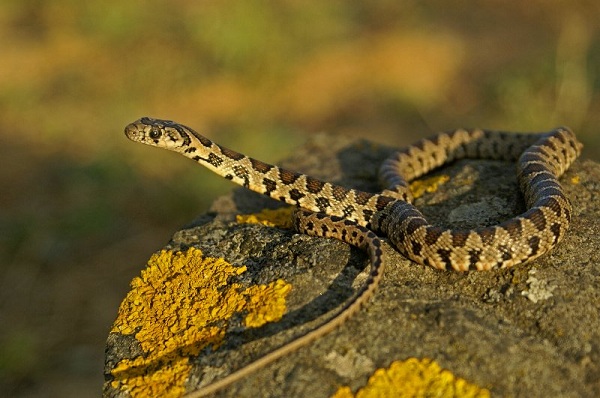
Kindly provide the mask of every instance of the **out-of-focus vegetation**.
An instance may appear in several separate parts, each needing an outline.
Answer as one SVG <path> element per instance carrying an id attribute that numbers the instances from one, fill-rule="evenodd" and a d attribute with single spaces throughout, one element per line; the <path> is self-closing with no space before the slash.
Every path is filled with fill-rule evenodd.
<path id="1" fill-rule="evenodd" d="M 206 2 L 185 0 L 142 2 L 137 1 L 7 0 L 0 5 L 0 181 L 0 392 L 10 396 L 98 396 L 101 387 L 104 341 L 131 280 L 152 253 L 168 240 L 171 232 L 204 210 L 215 196 L 232 187 L 179 156 L 126 141 L 122 131 L 125 124 L 144 115 L 174 119 L 198 129 L 219 142 L 267 161 L 278 161 L 302 141 L 302 135 L 317 131 L 343 132 L 399 146 L 436 131 L 471 126 L 517 130 L 544 130 L 564 123 L 574 128 L 587 145 L 587 156 L 600 158 L 598 127 L 600 123 L 600 45 L 599 36 L 600 4 L 580 1 L 522 1 L 454 2 L 409 0 L 368 2 L 223 0 Z"/>

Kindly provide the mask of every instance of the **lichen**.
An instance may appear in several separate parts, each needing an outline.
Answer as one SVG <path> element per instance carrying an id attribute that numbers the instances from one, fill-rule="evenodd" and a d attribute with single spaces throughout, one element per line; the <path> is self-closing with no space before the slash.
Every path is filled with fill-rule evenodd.
<path id="1" fill-rule="evenodd" d="M 539 301 L 546 300 L 554 296 L 552 292 L 556 289 L 556 286 L 550 285 L 548 281 L 541 280 L 536 277 L 535 276 L 537 272 L 535 269 L 531 269 L 528 273 L 528 278 L 525 283 L 528 285 L 528 289 L 520 293 L 534 303 L 536 303 Z"/>
<path id="2" fill-rule="evenodd" d="M 247 289 L 246 293 L 249 299 L 245 307 L 248 314 L 245 318 L 245 327 L 259 327 L 269 322 L 273 322 L 279 320 L 283 316 L 286 307 L 285 302 L 285 298 L 291 289 L 291 285 L 282 280 L 278 280 L 268 285 L 263 285 L 253 286 Z"/>
<path id="3" fill-rule="evenodd" d="M 255 327 L 281 319 L 286 309 L 286 297 L 292 286 L 280 279 L 268 284 L 245 287 L 239 283 L 230 283 L 230 279 L 246 271 L 246 267 L 235 267 L 221 258 L 204 257 L 199 249 L 191 248 L 185 252 L 173 252 L 164 250 L 152 256 L 148 262 L 148 267 L 130 283 L 132 288 L 122 303 L 111 332 L 135 336 L 145 354 L 136 358 L 121 360 L 111 372 L 114 377 L 113 387 L 127 392 L 133 397 L 152 397 L 156 396 L 179 397 L 185 393 L 184 385 L 192 367 L 189 361 L 189 356 L 197 356 L 205 348 L 217 349 L 224 341 L 227 322 L 233 315 L 240 313 L 245 314 L 245 326 Z"/>
<path id="4" fill-rule="evenodd" d="M 294 207 L 284 207 L 274 210 L 268 209 L 264 209 L 258 213 L 256 213 L 245 215 L 237 215 L 235 220 L 239 223 L 260 224 L 273 227 L 288 228 L 292 228 L 292 214 L 295 209 Z"/>
<path id="5" fill-rule="evenodd" d="M 332 398 L 364 398 L 387 397 L 439 397 L 486 398 L 491 396 L 489 390 L 481 388 L 453 375 L 450 371 L 442 369 L 435 361 L 427 358 L 423 359 L 411 358 L 404 361 L 395 361 L 386 369 L 379 369 L 370 377 L 366 386 L 362 388 L 354 395 L 348 386 L 339 388 Z"/>
<path id="6" fill-rule="evenodd" d="M 451 178 L 447 175 L 441 175 L 437 176 L 434 176 L 427 178 L 416 180 L 410 183 L 410 190 L 412 194 L 415 199 L 420 197 L 427 192 L 429 193 L 436 192 L 440 185 L 444 184 Z"/>

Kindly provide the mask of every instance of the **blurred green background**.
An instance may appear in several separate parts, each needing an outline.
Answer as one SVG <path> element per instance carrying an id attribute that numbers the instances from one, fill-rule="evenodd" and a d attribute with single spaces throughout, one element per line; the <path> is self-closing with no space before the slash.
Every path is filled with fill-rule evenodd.
<path id="1" fill-rule="evenodd" d="M 130 282 L 152 253 L 168 241 L 172 232 L 207 209 L 209 202 L 232 186 L 180 156 L 127 141 L 123 134 L 124 125 L 142 116 L 169 118 L 189 125 L 222 144 L 271 163 L 283 158 L 314 132 L 325 131 L 353 135 L 400 146 L 434 132 L 463 126 L 519 130 L 545 130 L 563 124 L 572 126 L 586 145 L 586 157 L 600 159 L 598 127 L 600 123 L 600 42 L 599 38 L 600 2 L 491 0 L 486 2 L 405 0 L 363 1 L 200 1 L 180 0 L 144 2 L 139 1 L 5 0 L 0 7 L 0 206 L 0 396 L 98 396 L 101 390 L 105 339 Z"/>

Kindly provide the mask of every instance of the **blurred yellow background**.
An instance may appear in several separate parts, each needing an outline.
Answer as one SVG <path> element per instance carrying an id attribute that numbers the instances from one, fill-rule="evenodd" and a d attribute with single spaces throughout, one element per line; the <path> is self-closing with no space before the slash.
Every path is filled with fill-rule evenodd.
<path id="1" fill-rule="evenodd" d="M 600 90 L 600 2 L 491 0 L 486 2 L 402 1 L 282 1 L 236 0 L 202 1 L 180 0 L 144 2 L 139 1 L 5 0 L 0 7 L 0 229 L 0 396 L 98 396 L 101 390 L 105 339 L 130 282 L 153 252 L 167 242 L 171 233 L 204 211 L 213 198 L 233 186 L 175 154 L 129 142 L 123 135 L 124 125 L 142 116 L 169 118 L 189 125 L 217 142 L 265 161 L 275 162 L 286 156 L 311 133 L 323 131 L 347 134 L 399 146 L 440 130 L 468 127 L 542 131 L 563 124 L 572 127 L 587 146 L 585 155 L 599 160 Z"/>

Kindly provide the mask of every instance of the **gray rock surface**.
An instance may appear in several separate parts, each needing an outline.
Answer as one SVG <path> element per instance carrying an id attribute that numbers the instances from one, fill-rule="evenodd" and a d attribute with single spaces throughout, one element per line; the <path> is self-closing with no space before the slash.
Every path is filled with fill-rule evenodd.
<path id="1" fill-rule="evenodd" d="M 562 182 L 573 204 L 573 222 L 565 239 L 554 251 L 529 264 L 499 271 L 462 273 L 439 271 L 412 263 L 387 245 L 386 269 L 380 289 L 366 307 L 337 330 L 216 394 L 225 397 L 331 396 L 342 384 L 358 390 L 376 369 L 410 357 L 432 358 L 455 375 L 490 390 L 493 396 L 564 397 L 600 397 L 600 164 L 579 160 L 564 176 Z M 249 269 L 241 278 L 254 283 L 267 283 L 281 277 L 294 286 L 288 298 L 288 311 L 281 321 L 249 331 L 230 330 L 224 347 L 197 360 L 187 385 L 190 392 L 206 378 L 219 378 L 323 322 L 364 282 L 368 266 L 366 254 L 337 241 L 309 237 L 279 228 L 235 223 L 234 214 L 256 212 L 267 207 L 277 207 L 279 203 L 239 188 L 216 201 L 210 211 L 176 234 L 166 248 L 200 247 L 207 256 L 222 257 L 234 265 L 246 265 Z M 449 174 L 450 180 L 433 193 L 426 194 L 415 202 L 432 223 L 452 227 L 469 228 L 496 223 L 524 211 L 512 163 L 462 160 L 431 174 Z M 392 150 L 366 141 L 319 134 L 282 165 L 347 186 L 377 192 L 376 168 Z M 116 360 L 136 353 L 135 340 L 112 334 L 107 345 L 107 374 Z M 122 396 L 106 384 L 105 396 Z"/>

